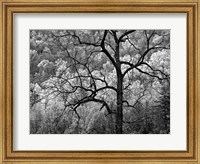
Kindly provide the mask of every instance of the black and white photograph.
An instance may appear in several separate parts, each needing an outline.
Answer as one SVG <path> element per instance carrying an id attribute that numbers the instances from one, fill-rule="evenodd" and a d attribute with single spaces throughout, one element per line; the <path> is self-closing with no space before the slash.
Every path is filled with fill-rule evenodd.
<path id="1" fill-rule="evenodd" d="M 30 123 L 30 134 L 170 134 L 170 29 L 85 29 L 30 29 L 30 51 L 29 56 L 30 66 L 30 89 L 29 93 L 30 97 L 29 113 Z"/>

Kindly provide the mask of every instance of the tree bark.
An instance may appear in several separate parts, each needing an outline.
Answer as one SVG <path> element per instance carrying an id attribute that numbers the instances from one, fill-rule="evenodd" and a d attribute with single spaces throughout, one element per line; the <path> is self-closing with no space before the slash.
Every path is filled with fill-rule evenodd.
<path id="1" fill-rule="evenodd" d="M 122 126 L 123 124 L 123 104 L 122 106 L 123 94 L 122 87 L 123 81 L 122 74 L 118 74 L 117 77 L 118 81 L 117 82 L 117 108 L 115 116 L 116 116 L 116 123 L 115 128 L 116 134 L 122 134 L 123 132 Z"/>
<path id="2" fill-rule="evenodd" d="M 119 47 L 119 41 L 116 36 L 115 34 L 116 48 L 115 56 L 116 62 L 117 69 L 116 67 L 117 77 L 117 108 L 115 112 L 116 112 L 115 115 L 115 121 L 116 119 L 115 126 L 115 130 L 116 134 L 122 134 L 123 132 L 123 126 L 122 128 L 123 122 L 123 76 L 121 70 L 120 56 Z"/>

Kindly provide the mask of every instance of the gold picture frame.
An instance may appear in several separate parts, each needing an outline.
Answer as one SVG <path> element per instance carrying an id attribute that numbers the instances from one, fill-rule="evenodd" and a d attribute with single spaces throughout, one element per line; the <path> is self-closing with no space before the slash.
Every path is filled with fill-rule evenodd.
<path id="1" fill-rule="evenodd" d="M 200 32 L 197 30 L 200 29 L 200 1 L 198 0 L 120 0 L 94 0 L 96 1 L 88 0 L 28 0 L 1 0 L 0 3 L 1 16 L 0 35 L 0 53 L 1 51 L 0 60 L 0 86 L 1 90 L 0 109 L 0 153 L 0 162 L 3 163 L 141 163 L 171 163 L 184 164 L 188 163 L 195 164 L 200 163 L 200 122 L 199 120 L 200 116 L 199 103 L 200 83 L 199 79 L 200 71 Z M 187 15 L 187 150 L 185 151 L 55 151 L 51 150 L 47 151 L 13 151 L 13 82 L 14 84 L 13 75 L 13 15 L 16 13 L 186 13 Z"/>

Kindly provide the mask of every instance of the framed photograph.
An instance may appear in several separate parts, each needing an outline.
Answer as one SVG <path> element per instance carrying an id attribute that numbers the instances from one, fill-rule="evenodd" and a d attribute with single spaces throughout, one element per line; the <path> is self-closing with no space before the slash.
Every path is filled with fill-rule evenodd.
<path id="1" fill-rule="evenodd" d="M 200 163 L 199 152 L 200 140 L 199 115 L 199 75 L 200 52 L 198 43 L 200 38 L 199 27 L 199 18 L 200 0 L 194 0 L 187 1 L 157 0 L 143 1 L 131 0 L 120 1 L 116 0 L 105 1 L 77 0 L 73 1 L 67 0 L 3 0 L 0 2 L 1 8 L 0 42 L 1 49 L 0 68 L 1 78 L 0 139 L 1 154 L 0 159 L 1 163 L 166 163 Z"/>

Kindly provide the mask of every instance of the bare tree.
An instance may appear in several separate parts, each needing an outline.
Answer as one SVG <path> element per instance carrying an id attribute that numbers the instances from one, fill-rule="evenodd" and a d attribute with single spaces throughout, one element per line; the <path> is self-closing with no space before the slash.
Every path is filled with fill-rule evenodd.
<path id="1" fill-rule="evenodd" d="M 77 109 L 81 106 L 90 102 L 94 102 L 101 105 L 100 110 L 104 108 L 107 110 L 107 115 L 113 114 L 114 130 L 116 134 L 123 134 L 123 124 L 124 120 L 123 113 L 123 109 L 125 106 L 134 107 L 136 103 L 140 100 L 141 96 L 138 99 L 134 104 L 130 104 L 123 96 L 124 91 L 129 87 L 129 83 L 125 85 L 124 80 L 126 78 L 131 78 L 130 75 L 135 70 L 141 73 L 161 81 L 165 80 L 169 81 L 169 75 L 149 64 L 149 61 L 151 54 L 164 49 L 169 49 L 169 30 L 92 30 L 88 31 L 84 30 L 65 30 L 64 32 L 50 31 L 50 35 L 55 43 L 66 56 L 67 62 L 64 69 L 51 77 L 57 81 L 45 87 L 51 89 L 51 94 L 61 95 L 65 103 L 63 111 L 59 117 L 54 121 L 58 121 L 66 109 L 69 108 L 76 113 L 79 121 L 80 117 Z M 116 84 L 110 84 L 106 77 L 105 68 L 98 69 L 98 77 L 95 73 L 96 67 L 102 67 L 102 64 L 97 62 L 104 60 L 107 60 L 114 69 L 116 73 Z M 111 108 L 105 97 L 102 96 L 109 90 L 112 91 L 115 96 L 116 94 L 116 108 Z M 124 54 L 131 56 L 129 60 L 123 60 Z M 67 75 L 70 71 L 74 74 Z M 101 58 L 100 60 L 96 61 L 96 58 Z M 124 46 L 128 46 L 125 50 Z M 84 69 L 84 72 L 79 71 Z"/>

